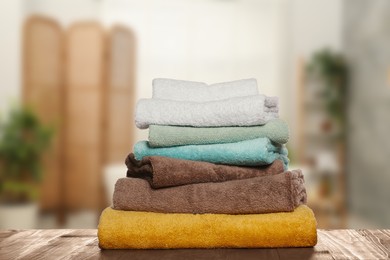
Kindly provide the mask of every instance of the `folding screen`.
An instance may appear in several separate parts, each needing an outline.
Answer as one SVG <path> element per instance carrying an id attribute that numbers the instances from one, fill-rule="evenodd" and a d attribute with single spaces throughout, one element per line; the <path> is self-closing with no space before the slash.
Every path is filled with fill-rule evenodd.
<path id="1" fill-rule="evenodd" d="M 126 156 L 132 148 L 134 136 L 134 127 L 135 85 L 135 39 L 133 33 L 127 28 L 120 26 L 115 26 L 110 30 L 108 52 L 109 56 L 108 61 L 108 81 L 107 110 L 106 115 L 107 129 L 105 141 L 106 141 L 106 158 L 105 162 L 109 164 L 114 163 L 123 163 Z"/>
<path id="2" fill-rule="evenodd" d="M 105 80 L 106 62 L 106 45 L 104 32 L 98 23 L 76 23 L 68 31 L 66 37 L 66 70 L 65 74 L 66 82 L 65 111 L 65 167 L 64 184 L 66 188 L 64 204 L 67 209 L 81 209 L 90 208 L 95 209 L 100 208 L 103 200 L 102 179 L 102 168 L 104 157 L 103 151 L 105 150 L 104 143 L 105 128 L 103 118 L 106 104 L 105 100 L 106 94 Z"/>
<path id="3" fill-rule="evenodd" d="M 126 155 L 132 149 L 134 136 L 135 54 L 135 36 L 129 29 L 121 26 L 115 26 L 110 30 L 108 40 L 103 29 L 98 23 L 85 22 L 77 23 L 65 32 L 53 20 L 36 16 L 27 20 L 24 33 L 24 88 L 23 93 L 25 102 L 33 106 L 39 116 L 44 122 L 54 124 L 56 133 L 53 147 L 44 160 L 45 176 L 42 190 L 41 209 L 58 210 L 60 219 L 64 219 L 64 210 L 83 209 L 99 209 L 106 204 L 103 191 L 102 170 L 104 165 L 115 163 L 123 163 Z"/>
<path id="4" fill-rule="evenodd" d="M 63 32 L 57 23 L 50 19 L 42 17 L 32 17 L 26 21 L 24 30 L 23 61 L 23 96 L 24 102 L 31 106 L 44 123 L 52 125 L 55 129 L 55 133 L 52 147 L 44 156 L 43 168 L 44 175 L 41 193 L 41 208 L 46 209 L 58 209 L 61 200 L 60 185 L 62 173 L 62 136 L 63 92 Z"/>

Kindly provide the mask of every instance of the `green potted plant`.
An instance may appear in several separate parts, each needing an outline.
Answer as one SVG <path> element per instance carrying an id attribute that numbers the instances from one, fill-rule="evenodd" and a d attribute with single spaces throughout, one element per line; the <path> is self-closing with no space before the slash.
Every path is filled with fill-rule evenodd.
<path id="1" fill-rule="evenodd" d="M 340 129 L 339 130 L 343 131 L 346 118 L 347 92 L 348 90 L 348 68 L 347 63 L 342 54 L 333 51 L 329 49 L 323 49 L 313 54 L 307 68 L 308 75 L 319 82 L 323 85 L 322 98 L 324 101 L 326 110 L 329 117 Z M 323 125 L 323 129 L 326 130 L 331 127 L 331 122 L 328 122 Z"/>
<path id="2" fill-rule="evenodd" d="M 42 124 L 38 118 L 32 110 L 26 107 L 13 107 L 7 118 L 0 119 L 0 227 L 7 228 L 33 228 L 35 224 L 38 210 L 37 201 L 39 194 L 39 185 L 42 179 L 42 169 L 41 160 L 44 151 L 49 147 L 53 133 L 51 128 Z"/>

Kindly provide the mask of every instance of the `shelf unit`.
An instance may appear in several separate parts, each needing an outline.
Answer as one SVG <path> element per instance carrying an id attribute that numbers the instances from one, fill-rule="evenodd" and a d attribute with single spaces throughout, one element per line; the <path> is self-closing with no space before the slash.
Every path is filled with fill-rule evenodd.
<path id="1" fill-rule="evenodd" d="M 342 132 L 331 119 L 327 116 L 323 100 L 319 94 L 321 91 L 321 85 L 310 80 L 306 73 L 306 64 L 305 60 L 301 58 L 297 63 L 298 73 L 298 102 L 299 106 L 298 119 L 298 163 L 306 168 L 305 177 L 307 182 L 308 204 L 314 211 L 317 219 L 319 228 L 346 228 L 347 224 L 346 199 L 345 179 L 346 179 L 345 145 L 345 140 L 342 136 Z"/>

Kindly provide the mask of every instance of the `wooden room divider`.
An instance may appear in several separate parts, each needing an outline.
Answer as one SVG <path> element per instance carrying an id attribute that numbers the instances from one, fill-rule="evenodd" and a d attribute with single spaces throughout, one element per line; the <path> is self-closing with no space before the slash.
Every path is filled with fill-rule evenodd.
<path id="1" fill-rule="evenodd" d="M 42 17 L 34 17 L 27 20 L 24 33 L 24 101 L 34 106 L 40 118 L 47 122 L 58 122 L 57 127 L 55 144 L 49 154 L 45 164 L 45 178 L 43 186 L 41 204 L 43 209 L 59 209 L 63 214 L 66 210 L 89 209 L 100 209 L 107 205 L 104 194 L 102 173 L 104 165 L 115 163 L 124 163 L 124 159 L 132 147 L 134 134 L 132 124 L 134 110 L 135 78 L 135 36 L 129 29 L 121 26 L 115 26 L 107 33 L 97 22 L 79 22 L 72 25 L 68 30 L 64 30 L 50 19 Z"/>
<path id="2" fill-rule="evenodd" d="M 108 79 L 108 107 L 107 111 L 106 160 L 107 163 L 124 163 L 125 157 L 129 153 L 133 146 L 134 132 L 132 125 L 134 121 L 134 101 L 129 103 L 135 95 L 135 69 L 131 70 L 135 65 L 135 38 L 133 32 L 122 26 L 116 26 L 111 29 L 109 36 L 109 42 Z"/>
<path id="3" fill-rule="evenodd" d="M 52 19 L 41 17 L 31 17 L 26 21 L 24 31 L 23 60 L 23 101 L 32 107 L 44 123 L 53 125 L 55 132 L 52 148 L 44 156 L 44 165 L 45 173 L 41 190 L 41 207 L 44 209 L 56 209 L 61 205 L 60 180 L 62 173 L 62 149 L 63 133 L 62 129 L 63 125 L 62 117 L 63 111 L 63 100 L 62 98 L 64 90 L 63 81 L 63 32 L 59 25 Z"/>
<path id="4" fill-rule="evenodd" d="M 102 173 L 104 142 L 104 120 L 106 89 L 105 81 L 106 51 L 106 40 L 103 28 L 98 23 L 76 23 L 67 31 L 65 48 L 66 56 L 66 67 L 65 72 L 66 84 L 65 107 L 65 145 L 64 149 L 65 157 L 64 173 L 65 195 L 65 207 L 70 209 L 87 208 L 99 208 L 102 200 Z"/>

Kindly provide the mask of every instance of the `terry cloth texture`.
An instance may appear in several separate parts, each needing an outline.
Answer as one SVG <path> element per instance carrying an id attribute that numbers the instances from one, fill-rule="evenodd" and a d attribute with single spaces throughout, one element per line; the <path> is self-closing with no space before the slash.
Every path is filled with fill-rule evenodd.
<path id="1" fill-rule="evenodd" d="M 278 118 L 278 97 L 267 97 L 263 95 L 253 95 L 255 96 L 239 97 L 215 101 L 200 102 L 182 101 L 177 101 L 161 99 L 143 99 L 139 100 L 136 107 L 135 120 L 136 126 L 141 129 L 147 129 L 151 124 L 162 125 L 193 126 L 198 127 L 233 126 L 243 126 L 262 125 L 273 119 Z"/>
<path id="2" fill-rule="evenodd" d="M 306 206 L 302 205 L 290 213 L 281 213 L 238 215 L 210 214 L 170 214 L 146 212 L 123 211 L 106 208 L 101 214 L 98 230 L 99 247 L 103 249 L 163 249 L 186 248 L 230 248 L 293 247 L 308 247 L 315 246 L 317 242 L 316 221 L 312 210 Z"/>
<path id="3" fill-rule="evenodd" d="M 187 145 L 225 143 L 229 143 L 258 138 L 265 137 L 269 138 L 273 142 L 280 144 L 287 144 L 289 137 L 289 129 L 287 123 L 279 118 L 268 122 L 264 125 L 260 126 L 234 127 L 195 127 L 152 125 L 149 126 L 149 145 L 152 147 L 165 147 Z"/>
<path id="4" fill-rule="evenodd" d="M 294 210 L 298 206 L 306 203 L 306 191 L 304 185 L 304 179 L 301 170 L 294 170 L 278 174 L 253 178 L 214 183 L 200 183 L 160 189 L 152 189 L 147 180 L 136 178 L 122 178 L 117 181 L 113 197 L 113 208 L 119 210 L 156 212 L 167 213 L 205 213 L 228 214 L 255 214 L 281 212 L 289 212 Z"/>
<path id="5" fill-rule="evenodd" d="M 275 160 L 271 165 L 252 167 L 244 167 L 220 165 L 206 162 L 186 160 L 172 158 L 159 156 L 148 156 L 139 161 L 135 159 L 134 154 L 130 153 L 127 157 L 125 162 L 128 168 L 127 177 L 140 178 L 147 180 L 150 184 L 152 188 L 160 188 L 176 186 L 199 183 L 214 182 L 222 182 L 231 180 L 246 179 L 250 178 L 277 174 L 284 171 L 284 166 L 282 160 Z"/>
<path id="6" fill-rule="evenodd" d="M 157 148 L 150 147 L 147 141 L 142 141 L 135 144 L 134 149 L 135 159 L 140 160 L 146 156 L 163 156 L 167 157 L 197 161 L 202 161 L 220 164 L 250 166 L 267 165 L 278 159 L 283 160 L 285 168 L 286 170 L 289 162 L 287 148 L 284 146 L 272 144 L 268 138 L 258 138 L 234 143 L 200 145 L 191 145 L 171 147 Z"/>
<path id="7" fill-rule="evenodd" d="M 162 78 L 153 79 L 153 98 L 158 99 L 166 99 L 180 101 L 187 101 L 202 102 L 226 99 L 236 97 L 250 96 L 259 94 L 256 79 L 245 79 L 208 85 L 202 82 L 187 81 Z"/>

